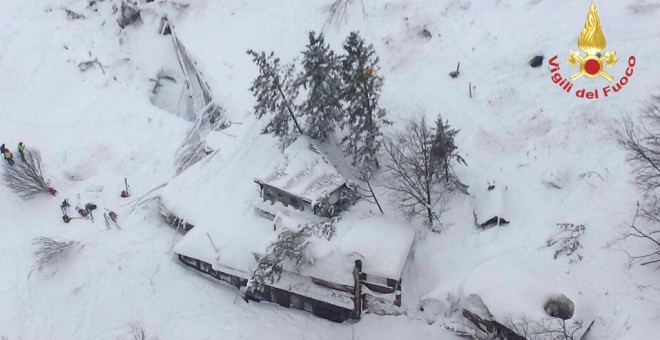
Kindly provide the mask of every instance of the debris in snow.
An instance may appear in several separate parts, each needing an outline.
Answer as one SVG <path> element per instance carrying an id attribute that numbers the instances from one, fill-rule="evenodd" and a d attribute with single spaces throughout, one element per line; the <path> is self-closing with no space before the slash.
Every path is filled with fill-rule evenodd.
<path id="1" fill-rule="evenodd" d="M 127 1 L 123 0 L 121 6 L 120 14 L 117 20 L 118 24 L 122 29 L 129 25 L 135 24 L 139 24 L 142 22 L 140 10 L 133 4 L 129 4 Z"/>
<path id="2" fill-rule="evenodd" d="M 457 66 L 456 71 L 453 71 L 449 73 L 449 76 L 452 78 L 457 78 L 460 74 L 459 67 L 460 69 L 460 61 Z"/>
<path id="3" fill-rule="evenodd" d="M 148 79 L 153 82 L 154 82 L 154 86 L 152 90 L 152 95 L 157 95 L 159 90 L 163 85 L 163 80 L 166 80 L 176 84 L 177 83 L 176 79 L 168 74 L 167 74 L 165 70 L 161 69 L 162 70 L 159 70 L 156 76 L 156 79 L 152 78 Z"/>
<path id="4" fill-rule="evenodd" d="M 553 182 L 549 181 L 542 181 L 543 184 L 547 187 L 553 189 L 562 189 L 561 187 Z"/>
<path id="5" fill-rule="evenodd" d="M 494 320 L 490 320 L 482 318 L 466 309 L 463 309 L 463 316 L 471 322 L 476 326 L 475 332 L 489 334 L 495 334 L 499 336 L 498 339 L 515 340 L 526 340 L 525 337 L 521 336 L 515 332 L 498 322 Z M 485 337 L 478 337 L 479 339 L 483 338 L 488 339 L 492 337 L 487 336 Z"/>
<path id="6" fill-rule="evenodd" d="M 171 29 L 167 17 L 162 17 L 161 20 L 161 24 L 159 32 L 159 34 L 164 35 L 171 35 Z"/>
<path id="7" fill-rule="evenodd" d="M 529 65 L 533 68 L 537 68 L 541 66 L 543 62 L 544 58 L 544 56 L 542 55 L 538 55 L 534 57 L 529 61 Z"/>
<path id="8" fill-rule="evenodd" d="M 585 226 L 581 224 L 577 225 L 570 223 L 558 223 L 559 231 L 551 236 L 546 240 L 546 244 L 548 247 L 556 245 L 556 250 L 554 254 L 554 260 L 560 255 L 563 254 L 570 258 L 569 263 L 573 264 L 582 260 L 582 256 L 576 252 L 578 248 L 582 247 L 578 239 L 585 231 Z"/>
<path id="9" fill-rule="evenodd" d="M 67 259 L 73 249 L 78 248 L 79 250 L 82 246 L 79 242 L 75 241 L 61 240 L 45 237 L 38 237 L 33 239 L 32 244 L 36 246 L 37 248 L 34 253 L 37 258 L 33 268 L 28 275 L 28 278 L 35 269 L 41 272 L 45 270 L 47 267 L 51 267 L 59 262 Z M 57 272 L 55 268 L 48 276 L 51 276 Z"/>
<path id="10" fill-rule="evenodd" d="M 73 11 L 66 8 L 64 8 L 65 11 L 67 15 L 67 18 L 71 20 L 84 19 L 85 19 L 85 16 L 81 14 L 79 14 Z"/>
<path id="11" fill-rule="evenodd" d="M 423 38 L 428 39 L 430 40 L 432 37 L 432 33 L 426 28 L 428 27 L 424 27 L 421 31 L 418 32 L 418 35 Z"/>
<path id="12" fill-rule="evenodd" d="M 660 8 L 660 4 L 658 3 L 649 3 L 648 1 L 644 0 L 637 0 L 636 3 L 628 5 L 627 8 L 631 13 L 636 14 L 649 14 L 659 9 Z"/>
<path id="13" fill-rule="evenodd" d="M 484 230 L 491 228 L 491 227 L 505 225 L 511 223 L 503 218 L 496 216 L 494 216 L 485 222 L 480 224 L 479 225 L 480 228 Z M 476 213 L 475 216 L 475 221 L 476 219 Z"/>
<path id="14" fill-rule="evenodd" d="M 111 228 L 110 222 L 107 213 L 105 213 L 103 214 L 104 218 L 107 231 L 108 230 L 112 229 Z"/>
<path id="15" fill-rule="evenodd" d="M 101 63 L 95 57 L 95 59 L 87 61 L 81 62 L 78 65 L 79 69 L 83 72 L 84 72 L 93 67 L 97 65 L 98 65 L 104 75 L 105 73 L 104 69 Z"/>
<path id="16" fill-rule="evenodd" d="M 392 302 L 385 298 L 381 298 L 371 295 L 376 293 L 370 294 L 365 294 L 365 307 L 367 311 L 366 313 L 372 313 L 376 315 L 390 315 L 392 316 L 405 315 L 406 311 L 400 307 L 396 306 Z"/>
<path id="17" fill-rule="evenodd" d="M 550 297 L 544 305 L 544 309 L 547 314 L 553 317 L 559 318 L 563 320 L 567 320 L 573 317 L 575 307 L 573 302 L 563 294 L 557 294 Z"/>
<path id="18" fill-rule="evenodd" d="M 464 307 L 468 309 L 477 315 L 483 318 L 488 319 L 492 319 L 493 315 L 492 314 L 487 307 L 480 296 L 476 294 L 471 294 L 467 296 L 466 301 Z"/>
<path id="19" fill-rule="evenodd" d="M 167 210 L 165 206 L 161 203 L 159 206 L 160 214 L 165 222 L 167 223 L 178 231 L 180 228 L 183 229 L 183 234 L 190 230 L 194 228 L 194 225 L 186 221 Z"/>

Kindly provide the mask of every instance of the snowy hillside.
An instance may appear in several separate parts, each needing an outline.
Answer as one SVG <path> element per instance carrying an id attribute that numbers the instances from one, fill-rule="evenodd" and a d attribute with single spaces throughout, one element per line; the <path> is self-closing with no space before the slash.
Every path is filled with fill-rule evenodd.
<path id="1" fill-rule="evenodd" d="M 44 175 L 58 192 L 57 198 L 46 194 L 24 201 L 2 183 L 0 188 L 0 337 L 11 339 L 133 339 L 132 329 L 143 328 L 151 339 L 459 339 L 445 328 L 462 329 L 469 323 L 458 310 L 470 294 L 478 294 L 497 321 L 543 318 L 546 298 L 563 293 L 575 303 L 575 319 L 593 325 L 587 339 L 653 339 L 660 330 L 660 277 L 653 266 L 628 266 L 627 252 L 645 251 L 646 243 L 618 242 L 635 214 L 636 202 L 642 198 L 625 155 L 610 135 L 624 115 L 637 115 L 643 101 L 660 92 L 660 69 L 654 62 L 660 52 L 660 3 L 655 0 L 600 1 L 596 4 L 609 50 L 616 50 L 620 62 L 607 70 L 617 79 L 625 74 L 628 56 L 635 55 L 634 73 L 620 92 L 597 100 L 580 99 L 553 83 L 548 59 L 558 54 L 562 76 L 575 72 L 565 61 L 584 25 L 589 1 L 500 0 L 432 0 L 352 1 L 343 19 L 327 24 L 329 1 L 252 1 L 172 0 L 140 1 L 141 22 L 120 29 L 113 6 L 121 6 L 118 0 L 21 1 L 3 0 L 0 6 L 0 141 L 12 150 L 18 163 L 18 141 L 41 152 Z M 393 124 L 383 127 L 387 137 L 402 129 L 409 119 L 423 116 L 433 122 L 439 113 L 458 129 L 457 145 L 468 166 L 456 165 L 456 174 L 469 188 L 470 195 L 453 194 L 440 218 L 443 230 L 431 233 L 420 219 L 408 222 L 389 197 L 385 176 L 377 174 L 372 183 L 386 213 L 383 218 L 375 205 L 361 201 L 344 216 L 351 224 L 382 219 L 415 230 L 415 239 L 403 270 L 400 315 L 363 314 L 361 320 L 333 323 L 306 312 L 269 303 L 246 303 L 237 289 L 183 266 L 173 250 L 183 236 L 163 221 L 157 198 L 177 215 L 190 216 L 189 222 L 243 239 L 266 235 L 246 227 L 271 225 L 253 212 L 253 201 L 259 200 L 259 188 L 255 182 L 281 154 L 276 137 L 259 133 L 266 123 L 253 115 L 255 99 L 249 89 L 259 72 L 246 50 L 274 52 L 286 63 L 300 57 L 311 31 L 322 32 L 336 52 L 351 31 L 358 31 L 378 52 L 384 84 L 380 103 Z M 184 79 L 170 35 L 159 35 L 165 15 L 211 89 L 215 103 L 224 108 L 229 128 L 210 132 L 204 139 L 211 153 L 177 177 L 176 155 L 193 122 L 185 113 Z M 34 270 L 33 238 L 45 236 L 80 242 L 68 259 L 44 271 Z M 585 226 L 578 259 L 561 255 L 554 259 L 555 249 L 545 245 L 561 223 Z M 67 197 L 73 207 L 95 202 L 94 221 L 80 218 L 64 224 L 59 205 Z M 475 213 L 481 221 L 497 215 L 511 223 L 484 230 L 475 227 Z M 575 87 L 601 88 L 610 82 L 582 78 L 574 81 Z M 328 147 L 329 157 L 340 171 L 346 171 L 348 161 Z M 102 214 L 110 210 L 118 213 L 118 224 L 107 227 Z M 163 88 L 153 95 L 157 75 L 171 75 L 176 81 L 162 80 Z M 530 68 L 528 61 L 541 53 L 545 58 L 541 68 Z M 127 177 L 131 197 L 119 197 Z M 460 61 L 460 76 L 448 76 Z"/>

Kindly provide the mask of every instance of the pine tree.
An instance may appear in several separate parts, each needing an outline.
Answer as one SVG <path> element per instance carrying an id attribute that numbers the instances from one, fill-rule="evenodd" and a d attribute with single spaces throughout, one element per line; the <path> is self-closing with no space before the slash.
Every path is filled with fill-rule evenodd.
<path id="1" fill-rule="evenodd" d="M 296 116 L 297 108 L 294 102 L 298 96 L 300 83 L 300 75 L 296 73 L 294 64 L 281 66 L 279 58 L 275 57 L 273 51 L 268 56 L 265 52 L 257 53 L 249 49 L 247 53 L 252 56 L 259 69 L 259 76 L 254 80 L 250 89 L 258 101 L 254 107 L 256 116 L 260 119 L 266 116 L 272 116 L 267 126 L 263 129 L 262 133 L 272 134 L 279 138 L 282 149 L 292 143 L 303 131 L 299 124 Z"/>
<path id="2" fill-rule="evenodd" d="M 315 32 L 310 32 L 307 48 L 303 53 L 302 65 L 304 69 L 303 77 L 308 93 L 307 100 L 301 105 L 301 114 L 306 116 L 306 135 L 321 142 L 327 140 L 328 136 L 334 132 L 337 122 L 341 120 L 342 105 L 340 100 L 341 80 L 339 73 L 339 65 L 338 58 L 325 42 L 323 34 L 316 36 Z"/>
<path id="3" fill-rule="evenodd" d="M 459 155 L 457 146 L 455 144 L 455 138 L 460 130 L 452 129 L 447 120 L 443 121 L 441 115 L 438 115 L 432 139 L 431 154 L 432 159 L 437 165 L 440 170 L 439 172 L 451 190 L 455 188 L 454 184 L 460 188 L 465 188 L 465 186 L 459 181 L 454 172 L 451 162 L 454 160 L 463 165 L 467 165 L 463 157 Z"/>
<path id="4" fill-rule="evenodd" d="M 353 157 L 353 163 L 360 171 L 363 179 L 369 179 L 379 166 L 376 158 L 383 141 L 379 126 L 386 113 L 384 109 L 379 107 L 378 103 L 384 79 L 376 74 L 379 60 L 372 45 L 365 46 L 365 42 L 357 32 L 352 32 L 344 43 L 343 47 L 347 54 L 342 59 L 341 76 L 344 84 L 340 98 L 347 103 L 346 117 L 342 122 L 342 128 L 348 126 L 348 134 L 341 140 L 345 146 L 345 152 Z"/>

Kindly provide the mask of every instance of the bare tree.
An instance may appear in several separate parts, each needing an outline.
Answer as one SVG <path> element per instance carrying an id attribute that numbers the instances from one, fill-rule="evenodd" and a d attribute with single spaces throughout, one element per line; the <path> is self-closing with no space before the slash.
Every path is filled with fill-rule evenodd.
<path id="1" fill-rule="evenodd" d="M 546 247 L 554 247 L 555 251 L 554 255 L 554 259 L 557 259 L 560 255 L 564 255 L 569 258 L 569 263 L 572 264 L 576 263 L 582 260 L 582 255 L 578 253 L 578 249 L 583 247 L 582 246 L 579 239 L 586 229 L 584 225 L 580 224 L 576 225 L 572 223 L 558 223 L 559 231 L 552 234 L 546 241 Z"/>
<path id="2" fill-rule="evenodd" d="M 327 8 L 329 15 L 324 24 L 324 28 L 334 21 L 337 25 L 342 21 L 346 21 L 348 14 L 348 8 L 355 0 L 333 0 L 332 3 L 327 6 Z M 363 0 L 360 0 L 362 8 L 363 16 L 366 16 L 366 13 Z"/>
<path id="3" fill-rule="evenodd" d="M 131 327 L 129 339 L 134 340 L 146 340 L 148 339 L 147 334 L 142 324 L 138 323 L 135 323 L 131 325 Z"/>
<path id="4" fill-rule="evenodd" d="M 643 216 L 649 218 L 655 222 L 660 222 L 660 205 L 656 197 L 657 189 L 660 188 L 660 96 L 655 96 L 644 106 L 639 124 L 635 123 L 631 117 L 624 118 L 620 127 L 615 133 L 615 137 L 620 146 L 627 151 L 628 155 L 627 159 L 634 169 L 636 182 L 650 200 L 648 204 L 643 206 L 641 212 Z"/>
<path id="5" fill-rule="evenodd" d="M 42 271 L 48 267 L 52 266 L 60 261 L 65 260 L 69 256 L 71 251 L 75 248 L 80 248 L 81 244 L 76 241 L 61 240 L 45 237 L 37 237 L 31 242 L 38 248 L 33 252 L 37 258 L 33 268 L 28 275 L 28 278 L 34 270 Z"/>
<path id="6" fill-rule="evenodd" d="M 5 164 L 4 180 L 8 187 L 24 199 L 30 199 L 41 193 L 48 193 L 49 187 L 42 174 L 40 153 L 36 150 L 27 150 L 23 153 L 25 157 L 24 161 L 15 162 L 14 165 Z"/>
<path id="7" fill-rule="evenodd" d="M 564 320 L 557 318 L 545 317 L 536 321 L 530 317 L 524 315 L 518 318 L 509 317 L 505 318 L 505 322 L 506 326 L 516 333 L 522 336 L 526 339 L 533 340 L 579 340 L 578 334 L 583 327 L 583 322 L 575 320 Z"/>
<path id="8" fill-rule="evenodd" d="M 660 263 L 660 229 L 654 228 L 655 224 L 651 222 L 651 228 L 640 226 L 637 221 L 641 213 L 640 203 L 637 201 L 637 209 L 631 223 L 628 225 L 629 229 L 620 239 L 614 242 L 625 241 L 629 239 L 637 239 L 645 241 L 649 248 L 639 253 L 634 254 L 627 250 L 623 249 L 621 250 L 629 256 L 629 265 L 637 265 L 635 264 L 645 265 L 657 263 Z"/>
<path id="9" fill-rule="evenodd" d="M 442 169 L 439 162 L 434 161 L 432 154 L 433 129 L 427 124 L 425 117 L 417 120 L 410 120 L 404 130 L 396 133 L 384 143 L 384 148 L 389 160 L 385 162 L 384 169 L 389 175 L 389 179 L 384 186 L 392 191 L 393 201 L 395 205 L 414 216 L 424 216 L 431 227 L 436 223 L 442 210 L 445 189 L 442 176 L 440 176 Z"/>
<path id="10" fill-rule="evenodd" d="M 642 114 L 637 124 L 630 116 L 624 119 L 619 129 L 615 131 L 614 135 L 618 143 L 628 154 L 627 160 L 632 166 L 635 173 L 635 179 L 636 183 L 644 193 L 644 200 L 643 204 L 637 203 L 637 209 L 628 233 L 622 239 L 635 238 L 647 241 L 650 249 L 645 253 L 638 255 L 628 254 L 631 259 L 631 264 L 639 264 L 644 265 L 660 262 L 660 162 L 660 96 L 655 96 L 643 106 Z M 648 228 L 643 228 L 636 223 L 639 216 L 650 222 Z"/>

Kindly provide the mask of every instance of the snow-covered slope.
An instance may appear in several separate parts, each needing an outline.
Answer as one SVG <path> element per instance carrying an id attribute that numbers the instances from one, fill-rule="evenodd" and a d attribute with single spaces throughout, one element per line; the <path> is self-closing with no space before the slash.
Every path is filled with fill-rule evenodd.
<path id="1" fill-rule="evenodd" d="M 193 1 L 181 12 L 165 0 L 144 5 L 142 26 L 118 29 L 110 0 L 88 7 L 86 1 L 5 1 L 0 2 L 0 142 L 14 149 L 19 140 L 42 152 L 45 173 L 60 195 L 24 201 L 0 184 L 0 336 L 29 339 L 111 339 L 128 334 L 133 323 L 141 323 L 149 335 L 163 339 L 352 339 L 452 338 L 442 329 L 443 315 L 434 316 L 434 325 L 418 309 L 421 300 L 434 299 L 449 304 L 448 297 L 479 294 L 494 315 L 543 315 L 542 303 L 549 294 L 564 293 L 576 303 L 576 318 L 594 322 L 592 339 L 652 339 L 660 328 L 660 281 L 651 268 L 627 268 L 627 256 L 616 248 L 630 249 L 635 243 L 608 245 L 624 231 L 639 198 L 623 154 L 609 136 L 610 127 L 625 114 L 637 111 L 641 101 L 660 88 L 660 68 L 653 62 L 660 51 L 660 9 L 654 1 L 626 0 L 597 3 L 608 45 L 621 59 L 610 72 L 620 78 L 628 55 L 638 60 L 629 84 L 616 96 L 590 101 L 567 94 L 551 81 L 547 59 L 559 54 L 562 74 L 573 73 L 564 61 L 567 50 L 577 50 L 576 41 L 584 22 L 589 3 L 572 1 L 364 0 L 350 5 L 347 20 L 325 27 L 326 38 L 336 50 L 350 31 L 359 30 L 380 54 L 385 85 L 382 99 L 396 130 L 410 117 L 425 114 L 432 120 L 439 112 L 460 130 L 457 142 L 469 166 L 457 168 L 459 176 L 474 189 L 472 197 L 456 196 L 442 219 L 446 227 L 441 234 L 428 234 L 419 224 L 411 224 L 419 233 L 404 272 L 403 317 L 367 315 L 357 324 L 334 324 L 305 313 L 271 304 L 245 304 L 234 289 L 198 274 L 178 264 L 171 249 L 180 237 L 166 226 L 151 205 L 137 205 L 135 199 L 174 177 L 174 153 L 191 124 L 150 104 L 151 82 L 159 70 L 178 68 L 169 37 L 157 35 L 161 15 L 168 14 L 182 42 L 196 59 L 221 105 L 235 125 L 208 138 L 218 152 L 211 161 L 195 165 L 214 178 L 197 178 L 197 182 L 217 184 L 217 195 L 197 202 L 181 202 L 182 207 L 202 212 L 227 203 L 226 211 L 249 209 L 250 200 L 258 195 L 250 175 L 274 160 L 278 152 L 275 139 L 257 133 L 262 124 L 250 113 L 254 100 L 248 88 L 257 71 L 245 50 L 273 50 L 285 61 L 300 56 L 310 30 L 324 29 L 327 1 Z M 84 243 L 83 248 L 53 276 L 28 275 L 34 262 L 31 238 L 39 236 L 63 237 Z M 564 258 L 553 259 L 553 250 L 542 246 L 563 222 L 586 225 L 581 252 L 584 260 L 572 265 Z M 103 220 L 62 223 L 58 205 L 67 196 L 73 204 L 83 204 L 89 201 L 118 212 L 121 229 L 106 230 Z M 485 186 L 506 187 L 502 208 L 511 224 L 481 232 L 474 228 L 472 209 L 487 200 Z M 530 68 L 526 62 L 539 52 L 547 57 L 541 68 Z M 603 81 L 578 79 L 575 87 L 604 87 Z M 120 199 L 124 176 L 128 178 L 133 197 Z M 81 72 L 77 64 L 96 59 L 103 65 Z M 64 7 L 85 15 L 86 19 L 68 20 Z M 356 213 L 367 215 L 376 208 L 361 202 Z M 454 80 L 447 75 L 460 61 L 461 76 Z M 424 26 L 433 34 L 430 40 L 417 34 Z M 174 184 L 164 189 L 184 192 L 187 188 Z"/>

